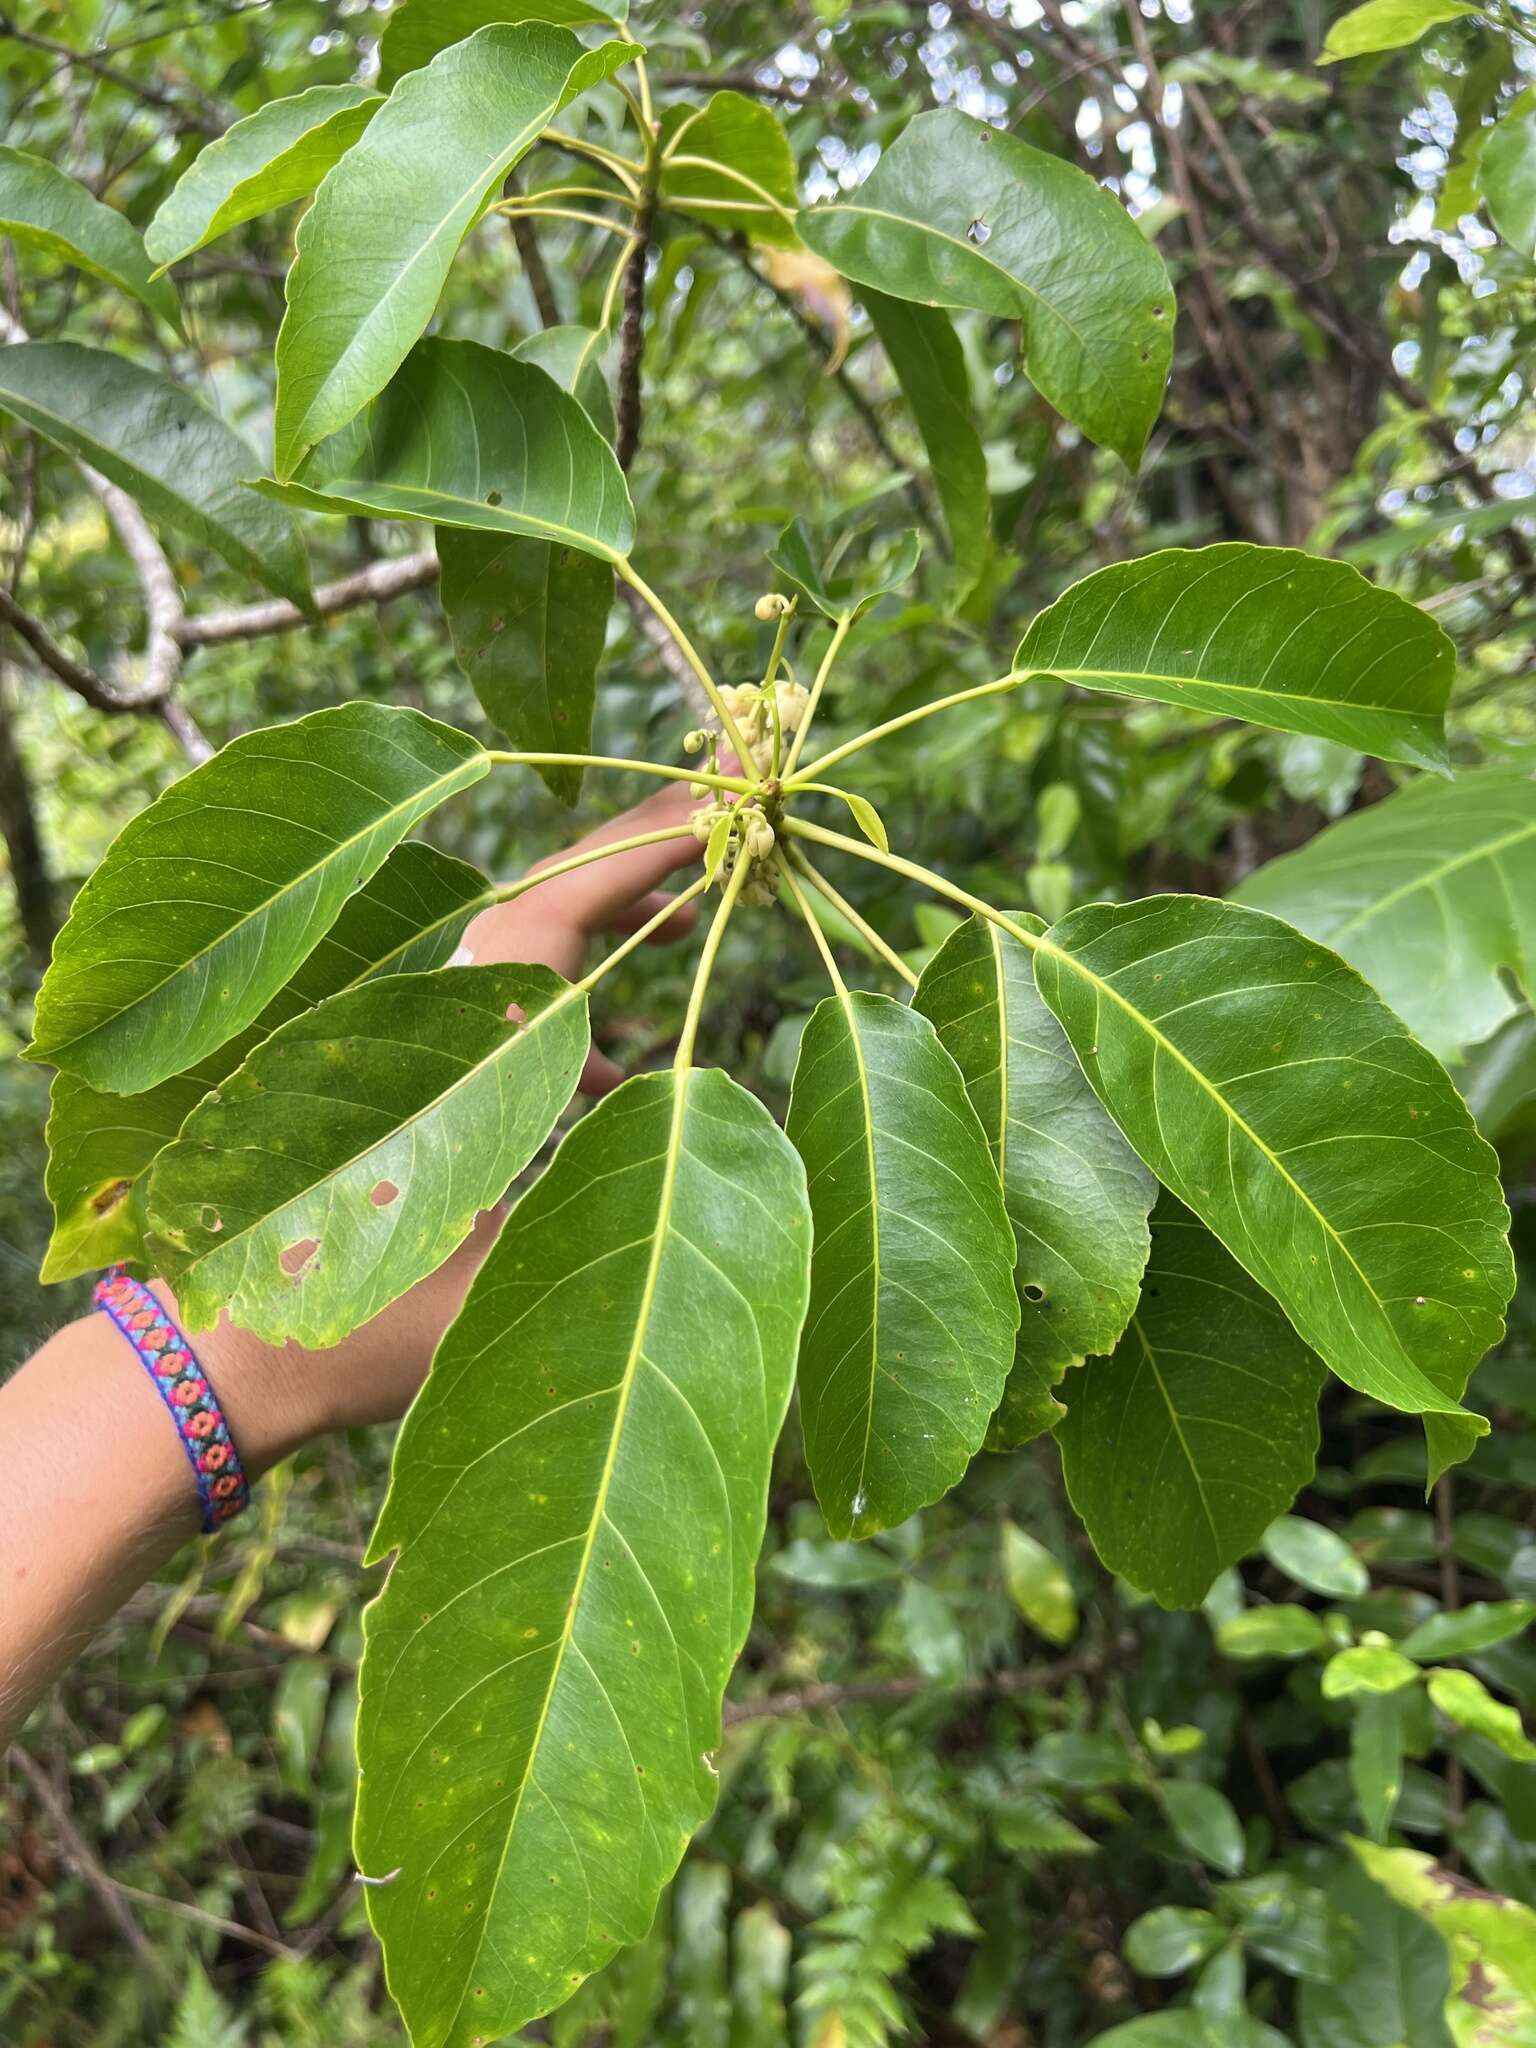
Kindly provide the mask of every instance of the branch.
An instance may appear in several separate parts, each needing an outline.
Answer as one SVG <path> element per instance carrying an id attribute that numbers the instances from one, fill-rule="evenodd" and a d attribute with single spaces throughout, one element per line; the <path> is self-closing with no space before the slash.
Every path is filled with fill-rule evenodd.
<path id="1" fill-rule="evenodd" d="M 365 603 L 380 603 L 433 582 L 440 568 L 435 552 L 429 549 L 410 555 L 380 559 L 313 592 L 314 611 L 326 618 Z M 176 635 L 183 649 L 211 645 L 279 633 L 313 623 L 313 619 L 287 600 L 276 600 L 195 615 L 182 619 Z"/>
<path id="2" fill-rule="evenodd" d="M 894 1702 L 928 1694 L 938 1697 L 1001 1697 L 1056 1689 L 1074 1678 L 1092 1676 L 1112 1664 L 1127 1645 L 1119 1642 L 1106 1650 L 1085 1652 L 1050 1663 L 1017 1669 L 998 1670 L 947 1686 L 922 1674 L 874 1680 L 819 1684 L 724 1704 L 723 1725 L 838 1708 L 846 1704 Z"/>
<path id="3" fill-rule="evenodd" d="M 633 226 L 636 239 L 624 272 L 620 351 L 616 382 L 616 425 L 615 452 L 621 469 L 628 469 L 638 448 L 642 422 L 642 363 L 644 348 L 646 268 L 656 207 L 656 169 L 650 166 Z"/>
<path id="4" fill-rule="evenodd" d="M 47 967 L 59 922 L 56 891 L 43 842 L 30 781 L 14 727 L 8 695 L 0 681 L 0 838 L 4 841 L 16 903 L 28 954 L 39 971 Z"/>
<path id="5" fill-rule="evenodd" d="M 507 217 L 520 262 L 531 289 L 542 326 L 547 329 L 560 324 L 561 316 L 551 277 L 538 242 L 536 227 L 531 219 L 514 213 Z M 502 189 L 504 198 L 515 199 L 522 192 L 515 167 L 507 173 Z"/>

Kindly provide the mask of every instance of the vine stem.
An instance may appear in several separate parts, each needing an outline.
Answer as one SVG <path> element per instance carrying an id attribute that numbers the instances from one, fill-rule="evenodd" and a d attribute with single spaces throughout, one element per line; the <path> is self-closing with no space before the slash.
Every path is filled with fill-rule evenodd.
<path id="1" fill-rule="evenodd" d="M 930 702 L 869 729 L 814 760 L 804 771 L 801 781 L 823 775 L 827 769 L 882 738 L 940 712 L 965 702 L 979 699 L 1015 688 L 1028 678 L 1030 672 L 1011 672 L 1007 675 Z"/>
<path id="2" fill-rule="evenodd" d="M 790 865 L 854 927 L 886 965 L 914 990 L 918 987 L 919 978 L 900 955 L 848 900 L 843 897 L 804 854 L 792 847 L 787 854 Z"/>
<path id="3" fill-rule="evenodd" d="M 786 779 L 793 776 L 807 736 L 816 715 L 827 679 L 853 623 L 853 614 L 849 611 L 836 620 L 833 634 L 814 679 L 804 715 L 793 739 L 783 772 Z M 818 769 L 825 765 L 825 759 L 815 765 Z M 837 759 L 835 754 L 824 758 Z"/>
<path id="4" fill-rule="evenodd" d="M 715 960 L 727 925 L 752 864 L 740 850 L 705 939 L 695 976 L 673 1065 L 676 1072 L 683 1073 L 691 1067 L 705 997 Z"/>
<path id="5" fill-rule="evenodd" d="M 887 868 L 950 899 L 1001 928 L 1029 950 L 1070 959 L 1047 939 L 1032 932 L 938 873 L 899 856 L 808 821 L 792 817 L 784 819 L 783 830 L 790 835 L 811 840 Z"/>
<path id="6" fill-rule="evenodd" d="M 693 768 L 668 765 L 638 759 L 581 754 L 488 750 L 487 758 L 493 762 L 517 765 L 544 766 L 589 766 L 628 770 L 667 780 L 696 783 L 741 794 L 749 792 L 756 784 L 746 775 L 732 776 Z"/>
<path id="7" fill-rule="evenodd" d="M 709 876 L 701 874 L 685 889 L 672 898 L 656 913 L 608 954 L 598 965 L 573 985 L 583 993 L 589 993 L 602 978 L 647 940 L 676 913 L 702 893 L 709 886 Z"/>
<path id="8" fill-rule="evenodd" d="M 662 599 L 638 574 L 626 556 L 615 561 L 615 572 L 641 599 L 670 633 L 704 690 L 740 762 L 745 766 L 753 757 L 720 693 L 718 686 L 693 644 Z"/>
<path id="9" fill-rule="evenodd" d="M 783 879 L 795 906 L 806 923 L 839 998 L 846 1001 L 848 991 L 822 926 L 792 870 L 787 865 L 783 872 Z"/>

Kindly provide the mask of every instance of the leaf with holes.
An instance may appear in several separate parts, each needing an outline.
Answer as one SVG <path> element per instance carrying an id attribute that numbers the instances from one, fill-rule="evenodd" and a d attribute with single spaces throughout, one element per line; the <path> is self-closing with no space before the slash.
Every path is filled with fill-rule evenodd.
<path id="1" fill-rule="evenodd" d="M 418 2048 L 462 2048 L 499 2038 L 562 2001 L 576 1983 L 646 1931 L 690 1836 L 714 1806 L 722 1690 L 749 1626 L 773 1445 L 787 1408 L 806 1293 L 810 1222 L 800 1161 L 763 1108 L 719 1070 L 637 1076 L 580 1121 L 506 1224 L 403 1427 L 371 1558 L 398 1552 L 382 1594 L 367 1611 L 360 1689 L 357 1859 L 367 1874 L 399 1874 L 367 1895 L 389 1982 Z"/>
<path id="2" fill-rule="evenodd" d="M 187 392 L 158 373 L 110 353 L 67 342 L 31 342 L 0 348 L 0 411 L 9 412 L 69 454 L 91 465 L 138 501 L 151 518 L 212 548 L 233 567 L 306 610 L 311 602 L 305 553 L 292 518 L 284 511 L 253 496 L 244 485 L 260 465 L 249 444 Z"/>
<path id="3" fill-rule="evenodd" d="M 254 1021 L 400 839 L 447 797 L 487 772 L 485 752 L 471 739 L 412 710 L 356 702 L 243 736 L 165 792 L 122 831 L 74 903 L 39 994 L 30 1058 L 54 1064 L 102 1089 L 136 1094 L 191 1067 Z"/>
<path id="4" fill-rule="evenodd" d="M 68 263 L 132 295 L 175 331 L 180 329 L 180 310 L 173 286 L 155 278 L 141 235 L 122 214 L 98 200 L 86 187 L 41 157 L 0 144 L 0 232 L 19 247 Z"/>
<path id="5" fill-rule="evenodd" d="M 144 245 L 149 258 L 163 271 L 243 223 L 312 193 L 333 166 L 358 139 L 384 101 L 378 93 L 353 85 L 320 85 L 268 103 L 231 126 L 201 151 L 161 204 L 145 232 Z"/>
<path id="6" fill-rule="evenodd" d="M 1052 1390 L 1087 1354 L 1111 1351 L 1135 1308 L 1148 1250 L 1147 1216 L 1157 1185 L 1094 1094 L 1055 1017 L 1039 997 L 1029 952 L 1018 940 L 986 921 L 973 917 L 950 934 L 924 969 L 912 1006 L 932 1021 L 945 1048 L 957 1063 L 991 1149 L 1017 1247 L 1015 1275 L 1022 1305 L 1013 1369 L 987 1435 L 988 1448 L 1011 1449 L 1053 1427 L 1063 1411 Z M 1036 933 L 1044 927 L 1027 914 L 1015 920 Z"/>
<path id="7" fill-rule="evenodd" d="M 859 295 L 894 371 L 926 449 L 953 557 L 950 600 L 955 607 L 964 603 L 984 571 L 991 550 L 991 507 L 986 459 L 972 416 L 968 373 L 960 344 L 946 312 L 887 296 L 866 286 Z"/>
<path id="8" fill-rule="evenodd" d="M 471 913 L 488 902 L 491 888 L 475 869 L 419 841 L 396 846 L 373 878 L 347 898 L 334 924 L 251 1026 L 180 1074 L 134 1095 L 107 1094 L 70 1073 L 56 1073 L 51 1091 L 45 1188 L 55 1213 L 55 1226 L 39 1278 L 48 1284 L 143 1255 L 143 1183 L 144 1172 L 207 1092 L 232 1072 L 265 1037 L 309 1006 L 379 974 L 425 971 L 447 962 Z"/>
<path id="9" fill-rule="evenodd" d="M 1172 359 L 1174 296 L 1163 261 L 1118 200 L 1073 165 L 950 108 L 917 115 L 883 154 L 870 176 L 846 197 L 800 214 L 800 234 L 811 249 L 856 283 L 923 305 L 975 311 L 1018 322 L 1026 370 L 1045 400 L 1090 438 L 1136 468 L 1159 410 Z"/>
<path id="10" fill-rule="evenodd" d="M 628 17 L 627 0 L 401 0 L 389 14 L 380 43 L 380 84 L 388 91 L 405 74 L 427 64 L 442 51 L 489 25 L 539 22 L 568 27 L 622 25 Z"/>
<path id="11" fill-rule="evenodd" d="M 1320 737 L 1387 758 L 1440 769 L 1449 766 L 1442 722 L 1456 663 L 1453 645 L 1433 619 L 1394 592 L 1372 585 L 1349 565 L 1290 550 L 1230 541 L 1198 550 L 1172 549 L 1094 572 L 1035 618 L 1018 647 L 1014 667 L 1022 675 L 1052 675 L 1068 683 Z"/>
<path id="12" fill-rule="evenodd" d="M 192 1329 L 211 1327 L 225 1308 L 233 1321 L 275 1344 L 291 1337 L 315 1349 L 335 1343 L 437 1268 L 534 1155 L 573 1094 L 590 1042 L 586 993 L 541 966 L 499 965 L 390 976 L 330 998 L 278 1029 L 194 1110 L 175 1141 L 152 1165 L 147 1194 L 150 1242 L 157 1269 L 175 1284 L 182 1317 Z"/>
<path id="13" fill-rule="evenodd" d="M 1401 1409 L 1428 1414 L 1432 1476 L 1467 1454 L 1488 1423 L 1458 1407 L 1470 1371 L 1500 1334 L 1514 1279 L 1496 1160 L 1443 1070 L 1346 963 L 1275 918 L 1238 906 L 1182 895 L 1082 908 L 1051 929 L 1036 960 L 1036 979 L 1099 1095 L 1146 1163 L 1277 1300 L 1299 1334 L 1347 1384 Z"/>
<path id="14" fill-rule="evenodd" d="M 350 515 L 419 520 L 502 535 L 516 534 L 582 550 L 612 564 L 627 556 L 634 539 L 634 512 L 618 461 L 581 406 L 541 368 L 477 343 L 431 340 L 418 344 L 397 376 L 359 420 L 314 451 L 293 483 L 260 480 L 258 490 L 287 504 Z"/>
<path id="15" fill-rule="evenodd" d="M 807 1457 L 819 1504 L 834 1537 L 864 1536 L 896 1525 L 949 1490 L 980 1446 L 1012 1363 L 1020 1310 L 1013 1282 L 1014 1242 L 987 1140 L 957 1068 L 927 1019 L 885 997 L 843 990 L 819 1004 L 801 1039 L 786 1130 L 805 1162 L 815 1225 L 811 1305 L 799 1365 L 800 1402 Z"/>
<path id="16" fill-rule="evenodd" d="M 615 41 L 586 52 L 569 29 L 532 22 L 486 27 L 404 76 L 362 136 L 328 174 L 298 229 L 295 258 L 287 276 L 285 317 L 277 341 L 277 393 L 274 432 L 276 475 L 290 480 L 310 449 L 342 428 L 389 382 L 430 320 L 459 244 L 499 191 L 502 180 L 561 109 L 630 59 L 635 47 Z"/>
<path id="17" fill-rule="evenodd" d="M 795 216 L 799 202 L 795 159 L 782 123 L 770 107 L 732 90 L 715 92 L 701 109 L 677 102 L 662 114 L 659 140 L 663 158 L 658 191 L 663 207 L 695 215 L 720 233 L 745 235 L 756 242 L 798 247 Z"/>
<path id="18" fill-rule="evenodd" d="M 1282 917 L 1347 958 L 1438 1057 L 1455 1060 L 1486 1039 L 1536 995 L 1536 781 L 1517 767 L 1462 769 L 1453 783 L 1428 778 L 1411 783 L 1381 803 L 1342 819 L 1295 852 L 1262 866 L 1234 891 L 1236 900 Z"/>
<path id="19" fill-rule="evenodd" d="M 1317 1406 L 1325 1371 L 1270 1299 L 1198 1220 L 1165 1192 L 1153 1214 L 1151 1252 L 1138 1309 L 1112 1355 L 1092 1359 L 1061 1388 L 1067 1411 L 1056 1431 L 1069 1495 L 1105 1565 L 1168 1607 L 1197 1607 L 1222 1569 L 1247 1554 L 1312 1476 L 1319 1440 Z"/>

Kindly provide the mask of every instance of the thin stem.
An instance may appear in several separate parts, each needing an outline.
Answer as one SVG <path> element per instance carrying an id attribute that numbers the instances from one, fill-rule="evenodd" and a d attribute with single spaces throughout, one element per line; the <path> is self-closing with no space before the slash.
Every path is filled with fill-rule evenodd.
<path id="1" fill-rule="evenodd" d="M 491 210 L 512 218 L 540 219 L 551 218 L 570 221 L 602 229 L 631 242 L 635 239 L 632 230 L 628 227 L 595 214 L 590 214 L 579 209 L 556 206 L 530 206 L 515 202 L 499 202 Z"/>
<path id="2" fill-rule="evenodd" d="M 802 779 L 823 775 L 826 770 L 867 746 L 892 733 L 956 705 L 1013 689 L 1028 678 L 1023 673 L 1011 672 L 1001 678 L 957 692 L 925 704 L 869 729 L 812 762 L 805 770 Z"/>
<path id="3" fill-rule="evenodd" d="M 776 687 L 778 671 L 786 638 L 797 608 L 798 597 L 789 600 L 787 606 L 779 615 L 771 650 L 761 687 L 768 692 L 768 700 L 774 733 L 772 772 L 775 777 L 780 776 L 783 744 L 782 722 Z"/>
<path id="4" fill-rule="evenodd" d="M 767 189 L 749 176 L 724 163 L 713 159 L 673 152 L 663 160 L 675 167 L 703 169 L 739 184 L 755 196 L 762 210 L 775 212 L 784 220 L 793 224 L 795 217 L 794 211 L 775 198 Z M 678 202 L 679 206 L 690 207 L 696 204 L 712 205 L 717 209 L 728 208 L 737 212 L 753 210 L 736 201 L 699 201 L 689 198 Z"/>
<path id="5" fill-rule="evenodd" d="M 535 205 L 552 199 L 573 198 L 599 200 L 634 210 L 639 202 L 627 193 L 616 192 L 593 184 L 572 183 L 538 188 L 524 192 L 497 203 L 496 210 Z"/>
<path id="6" fill-rule="evenodd" d="M 638 182 L 642 167 L 639 163 L 590 140 L 550 128 L 541 133 L 539 140 L 543 143 L 587 159 L 610 171 L 634 195 L 638 195 Z"/>
<path id="7" fill-rule="evenodd" d="M 753 760 L 750 752 L 713 678 L 690 640 L 658 594 L 640 577 L 626 557 L 615 563 L 616 572 L 639 596 L 670 633 L 704 690 L 742 766 Z"/>
<path id="8" fill-rule="evenodd" d="M 792 816 L 783 820 L 783 831 L 856 856 L 914 880 L 998 926 L 1032 952 L 1042 952 L 1062 957 L 1061 948 L 1027 929 L 941 875 L 897 855 L 881 851 L 874 846 Z"/>
<path id="9" fill-rule="evenodd" d="M 593 766 L 627 770 L 668 780 L 697 783 L 745 794 L 756 786 L 753 780 L 745 775 L 729 776 L 688 767 L 673 766 L 637 759 L 579 754 L 490 750 L 486 756 L 491 762 L 535 766 Z"/>
<path id="10" fill-rule="evenodd" d="M 654 141 L 655 121 L 651 90 L 644 55 L 638 51 L 633 60 L 639 96 L 637 102 L 626 82 L 616 75 L 613 80 L 616 87 L 634 107 L 642 123 L 649 143 Z M 616 27 L 619 38 L 627 43 L 638 45 L 638 40 L 625 23 L 618 23 Z"/>
<path id="11" fill-rule="evenodd" d="M 669 900 L 661 909 L 614 949 L 593 969 L 573 986 L 583 992 L 590 992 L 604 976 L 641 945 L 677 912 L 703 892 L 709 885 L 709 878 L 702 873 L 685 889 Z"/>
<path id="12" fill-rule="evenodd" d="M 692 1065 L 694 1049 L 711 972 L 727 925 L 752 864 L 741 850 L 738 856 L 707 934 L 695 976 L 674 1061 L 675 1072 L 685 1072 Z"/>
<path id="13" fill-rule="evenodd" d="M 837 619 L 831 639 L 816 674 L 800 725 L 794 737 L 784 769 L 786 779 L 793 776 L 807 736 L 815 717 L 826 682 L 853 622 L 851 611 Z"/>
<path id="14" fill-rule="evenodd" d="M 792 847 L 787 854 L 790 865 L 847 920 L 884 963 L 915 991 L 920 979 L 900 955 L 848 900 L 835 889 L 804 854 Z"/>
<path id="15" fill-rule="evenodd" d="M 790 869 L 786 866 L 783 871 L 783 880 L 794 904 L 807 925 L 835 989 L 840 998 L 846 999 L 848 991 L 824 931 L 809 902 Z"/>
<path id="16" fill-rule="evenodd" d="M 654 845 L 693 837 L 692 827 L 683 826 L 660 830 L 607 842 L 598 847 L 537 869 L 509 884 L 502 885 L 490 892 L 474 910 L 492 907 L 514 900 L 532 888 L 602 859 Z M 461 915 L 467 906 L 460 905 L 451 916 Z M 414 933 L 413 942 L 425 933 Z"/>

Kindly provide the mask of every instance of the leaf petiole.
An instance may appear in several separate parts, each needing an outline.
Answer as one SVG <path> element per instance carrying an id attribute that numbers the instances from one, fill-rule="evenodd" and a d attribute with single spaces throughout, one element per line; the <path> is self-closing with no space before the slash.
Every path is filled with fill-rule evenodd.
<path id="1" fill-rule="evenodd" d="M 790 868 L 786 865 L 783 874 L 783 881 L 797 909 L 806 923 L 839 998 L 846 1000 L 848 993 L 847 986 L 838 968 L 824 930 L 809 901 Z"/>
<path id="2" fill-rule="evenodd" d="M 793 786 L 805 786 L 810 778 L 823 776 L 827 769 L 882 738 L 956 705 L 1011 690 L 1028 679 L 1031 672 L 1011 672 L 1004 676 L 927 703 L 867 730 L 811 762 Z"/>
<path id="3" fill-rule="evenodd" d="M 752 864 L 743 851 L 739 852 L 706 937 L 696 972 L 673 1064 L 676 1072 L 684 1073 L 692 1066 L 694 1049 L 711 972 L 727 925 Z"/>
<path id="4" fill-rule="evenodd" d="M 1071 961 L 1060 949 L 941 875 L 914 862 L 848 836 L 794 817 L 783 820 L 783 830 L 794 837 L 805 838 L 885 867 L 944 896 L 1004 930 L 1032 953 L 1043 952 Z M 1081 972 L 1077 962 L 1070 961 L 1075 971 Z"/>
<path id="5" fill-rule="evenodd" d="M 519 202 L 498 202 L 491 210 L 508 218 L 547 219 L 558 219 L 599 228 L 633 243 L 635 238 L 633 228 L 599 215 L 571 207 L 526 204 Z"/>
<path id="6" fill-rule="evenodd" d="M 745 775 L 728 775 L 687 767 L 674 766 L 638 759 L 580 754 L 492 750 L 486 755 L 491 762 L 535 766 L 590 766 L 627 770 L 668 780 L 688 782 L 746 794 L 755 787 L 753 780 Z"/>
<path id="7" fill-rule="evenodd" d="M 662 599 L 639 575 L 628 558 L 620 558 L 614 565 L 618 576 L 632 588 L 670 633 L 704 690 L 738 759 L 744 766 L 752 760 L 750 751 L 712 676 L 689 638 Z"/>
<path id="8" fill-rule="evenodd" d="M 656 913 L 608 954 L 599 964 L 575 983 L 574 988 L 588 994 L 610 971 L 647 940 L 675 914 L 709 887 L 709 875 L 700 875 L 683 890 L 673 897 Z"/>
<path id="9" fill-rule="evenodd" d="M 825 685 L 853 622 L 851 610 L 838 618 L 830 641 L 814 679 L 803 717 L 794 737 L 784 769 L 785 779 L 792 778 L 807 736 L 816 714 Z M 826 758 L 838 758 L 835 754 Z"/>
<path id="10" fill-rule="evenodd" d="M 540 133 L 540 142 L 586 159 L 606 169 L 628 189 L 632 196 L 638 197 L 638 181 L 643 168 L 641 164 L 586 138 L 574 136 L 564 131 L 550 128 Z"/>
<path id="11" fill-rule="evenodd" d="M 901 979 L 914 990 L 919 986 L 919 978 L 901 956 L 865 918 L 833 886 L 797 848 L 787 849 L 788 863 L 806 882 L 832 905 L 860 935 L 873 952 Z"/>

